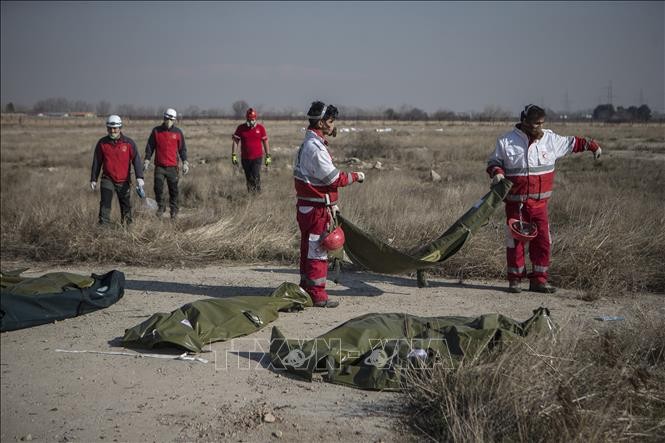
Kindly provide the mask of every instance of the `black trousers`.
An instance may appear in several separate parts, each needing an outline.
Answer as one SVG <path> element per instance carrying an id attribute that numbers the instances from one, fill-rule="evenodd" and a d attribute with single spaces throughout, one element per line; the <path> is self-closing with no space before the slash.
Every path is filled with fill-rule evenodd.
<path id="1" fill-rule="evenodd" d="M 247 188 L 250 193 L 261 193 L 261 183 L 260 176 L 261 168 L 263 161 L 263 157 L 259 158 L 250 160 L 243 159 L 241 160 L 243 169 L 245 173 Z"/>
<path id="2" fill-rule="evenodd" d="M 102 177 L 100 185 L 100 195 L 99 224 L 106 224 L 110 223 L 110 218 L 112 206 L 113 193 L 117 194 L 120 206 L 121 216 L 121 221 L 129 225 L 132 221 L 130 196 L 131 194 L 131 186 L 129 180 L 122 183 L 115 183 L 107 177 Z"/>
<path id="3" fill-rule="evenodd" d="M 157 214 L 160 215 L 165 212 L 165 198 L 163 194 L 164 183 L 165 179 L 168 187 L 170 213 L 171 217 L 175 217 L 178 212 L 178 166 L 168 167 L 156 166 L 154 174 L 154 188 L 155 198 L 158 204 L 158 210 Z"/>

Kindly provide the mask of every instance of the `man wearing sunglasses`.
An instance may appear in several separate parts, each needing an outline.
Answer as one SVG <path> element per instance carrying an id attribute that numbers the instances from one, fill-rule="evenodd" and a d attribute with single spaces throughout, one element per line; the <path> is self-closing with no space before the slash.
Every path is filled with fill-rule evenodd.
<path id="1" fill-rule="evenodd" d="M 164 182 L 166 179 L 169 195 L 170 216 L 172 220 L 176 218 L 179 209 L 178 204 L 179 159 L 182 160 L 182 171 L 185 176 L 189 171 L 189 164 L 187 160 L 187 150 L 184 135 L 180 128 L 175 126 L 177 115 L 175 109 L 169 108 L 164 112 L 162 124 L 153 128 L 146 144 L 144 166 L 144 172 L 149 168 L 151 155 L 155 152 L 154 185 L 155 198 L 158 205 L 157 215 L 160 219 L 165 211 L 165 200 L 163 193 Z"/>
<path id="2" fill-rule="evenodd" d="M 591 151 L 597 161 L 601 156 L 601 148 L 595 140 L 574 136 L 561 136 L 548 129 L 543 129 L 546 115 L 545 110 L 531 103 L 525 107 L 520 116 L 520 122 L 510 131 L 498 138 L 494 150 L 488 161 L 487 171 L 494 185 L 505 178 L 514 183 L 505 201 L 505 210 L 508 221 L 512 218 L 536 225 L 538 235 L 529 242 L 529 255 L 533 268 L 530 274 L 526 274 L 524 251 L 524 242 L 515 240 L 506 224 L 506 244 L 508 292 L 521 293 L 521 278 L 527 276 L 530 280 L 529 290 L 542 293 L 553 293 L 557 290 L 548 283 L 548 273 L 551 243 L 548 216 L 548 202 L 553 190 L 556 160 L 571 153 Z"/>
<path id="3" fill-rule="evenodd" d="M 297 153 L 294 165 L 294 177 L 297 202 L 297 220 L 301 234 L 300 255 L 300 286 L 309 293 L 316 307 L 335 308 L 340 304 L 330 299 L 325 289 L 328 269 L 327 252 L 322 243 L 325 233 L 332 223 L 333 212 L 337 210 L 338 188 L 343 187 L 355 182 L 362 183 L 365 177 L 363 172 L 345 172 L 337 169 L 328 150 L 328 136 L 336 136 L 335 120 L 338 114 L 337 107 L 316 100 L 311 106 L 307 114 L 309 122 L 304 141 Z"/>

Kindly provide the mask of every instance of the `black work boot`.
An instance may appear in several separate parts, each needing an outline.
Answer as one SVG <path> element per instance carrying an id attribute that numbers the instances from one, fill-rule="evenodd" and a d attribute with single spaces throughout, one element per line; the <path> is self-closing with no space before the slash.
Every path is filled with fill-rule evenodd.
<path id="1" fill-rule="evenodd" d="M 530 283 L 529 290 L 535 292 L 551 294 L 556 292 L 556 288 L 552 286 L 548 283 L 547 282 L 543 283 L 535 282 L 536 281 L 531 281 Z"/>
<path id="2" fill-rule="evenodd" d="M 513 293 L 521 293 L 522 291 L 521 287 L 520 286 L 520 280 L 510 280 L 509 283 L 508 292 Z"/>

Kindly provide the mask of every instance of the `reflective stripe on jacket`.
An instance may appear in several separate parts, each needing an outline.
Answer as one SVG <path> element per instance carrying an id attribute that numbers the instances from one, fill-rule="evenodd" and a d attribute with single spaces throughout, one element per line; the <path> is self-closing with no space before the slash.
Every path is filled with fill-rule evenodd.
<path id="1" fill-rule="evenodd" d="M 527 135 L 516 126 L 513 130 L 498 138 L 494 151 L 488 160 L 487 172 L 492 176 L 497 173 L 501 173 L 514 184 L 505 200 L 512 201 L 525 201 L 529 199 L 546 199 L 550 197 L 553 189 L 556 160 L 572 152 L 577 152 L 584 150 L 578 137 L 557 135 L 550 130 L 545 130 L 542 138 L 534 141 L 529 146 L 529 140 Z"/>
<path id="2" fill-rule="evenodd" d="M 335 204 L 338 198 L 338 187 L 343 187 L 358 179 L 354 173 L 348 173 L 337 169 L 334 164 L 326 146 L 327 142 L 322 136 L 313 130 L 307 130 L 304 141 L 297 153 L 294 164 L 294 176 L 296 195 L 303 205 L 318 206 Z"/>

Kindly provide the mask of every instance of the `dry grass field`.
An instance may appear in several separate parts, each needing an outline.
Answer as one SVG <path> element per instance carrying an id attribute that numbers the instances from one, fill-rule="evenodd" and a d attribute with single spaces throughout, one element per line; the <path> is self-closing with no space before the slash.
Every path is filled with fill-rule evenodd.
<path id="1" fill-rule="evenodd" d="M 596 442 L 621 441 L 662 442 L 665 437 L 665 333 L 662 313 L 639 311 L 631 313 L 632 322 L 595 330 L 593 334 L 580 334 L 580 329 L 568 324 L 563 327 L 554 340 L 548 337 L 514 343 L 497 352 L 487 354 L 478 361 L 467 361 L 454 371 L 438 368 L 413 375 L 405 407 L 408 425 L 434 441 L 475 442 L 517 441 L 524 442 Z"/>
<path id="2" fill-rule="evenodd" d="M 187 141 L 192 172 L 181 180 L 181 216 L 176 224 L 156 219 L 133 194 L 135 222 L 128 231 L 119 225 L 101 230 L 96 223 L 100 195 L 88 189 L 93 144 L 106 133 L 103 120 L 19 118 L 4 114 L 1 125 L 1 197 L 2 259 L 20 259 L 58 263 L 121 263 L 146 266 L 169 265 L 188 266 L 232 261 L 245 262 L 263 261 L 297 265 L 298 233 L 295 221 L 291 163 L 303 135 L 304 122 L 266 121 L 274 162 L 262 175 L 263 193 L 255 199 L 247 196 L 242 172 L 230 165 L 231 135 L 238 121 L 204 120 L 179 122 Z M 563 135 L 585 135 L 598 139 L 604 150 L 604 159 L 597 165 L 588 153 L 559 159 L 555 190 L 550 206 L 553 243 L 551 280 L 555 285 L 584 290 L 587 298 L 647 291 L 665 293 L 665 190 L 665 127 L 661 124 L 553 124 L 550 128 Z M 485 163 L 497 136 L 510 128 L 511 123 L 339 121 L 338 128 L 349 128 L 330 143 L 333 157 L 340 169 L 363 169 L 367 175 L 366 184 L 341 190 L 341 212 L 371 232 L 408 251 L 438 236 L 488 189 Z M 462 251 L 432 272 L 455 278 L 504 278 L 503 213 L 498 210 L 493 219 Z M 135 140 L 142 155 L 150 130 L 158 121 L 126 121 L 122 132 Z M 145 177 L 148 196 L 152 198 L 152 168 Z M 443 177 L 438 183 L 430 179 L 430 169 Z M 113 220 L 119 221 L 119 207 L 114 199 Z M 389 132 L 375 131 L 391 127 Z"/>
<path id="3" fill-rule="evenodd" d="M 262 174 L 263 194 L 249 198 L 242 173 L 230 164 L 231 135 L 238 122 L 226 120 L 182 121 L 192 169 L 181 181 L 181 212 L 177 222 L 156 218 L 133 193 L 134 222 L 129 229 L 119 224 L 119 207 L 114 199 L 112 227 L 97 226 L 99 194 L 88 189 L 93 146 L 105 132 L 103 119 L 43 119 L 3 115 L 0 124 L 1 263 L 25 263 L 76 270 L 114 266 L 133 275 L 122 306 L 59 323 L 3 334 L 3 438 L 27 439 L 28 432 L 58 441 L 93 441 L 116 435 L 118 441 L 237 441 L 243 428 L 249 441 L 273 439 L 276 434 L 262 423 L 242 428 L 250 406 L 286 408 L 279 402 L 287 398 L 294 410 L 279 409 L 287 441 L 341 441 L 352 428 L 360 441 L 432 440 L 437 441 L 662 441 L 665 437 L 665 323 L 659 303 L 665 290 L 665 126 L 661 124 L 554 124 L 549 127 L 562 135 L 585 135 L 599 140 L 605 155 L 597 164 L 589 153 L 559 159 L 550 215 L 553 243 L 551 282 L 566 289 L 555 295 L 503 294 L 491 286 L 445 284 L 411 295 L 404 286 L 416 281 L 397 277 L 382 281 L 361 271 L 349 273 L 349 296 L 337 310 L 315 310 L 281 319 L 279 324 L 297 336 L 305 331 L 312 337 L 366 310 L 455 315 L 483 309 L 524 315 L 537 303 L 554 307 L 567 323 L 555 340 L 523 342 L 451 370 L 420 372 L 397 402 L 378 393 L 350 393 L 339 386 L 305 386 L 265 370 L 221 374 L 190 366 L 191 376 L 174 367 L 146 361 L 74 360 L 49 351 L 61 341 L 73 347 L 105 348 L 110 337 L 157 309 L 165 311 L 199 296 L 231 295 L 269 287 L 280 269 L 297 272 L 299 235 L 295 220 L 292 160 L 303 137 L 304 122 L 266 121 L 274 164 Z M 345 129 L 331 143 L 332 156 L 340 169 L 365 171 L 366 183 L 341 189 L 341 210 L 348 218 L 402 250 L 412 250 L 441 234 L 489 189 L 484 166 L 496 140 L 512 123 L 340 121 L 337 127 Z M 499 211 L 457 255 L 429 273 L 460 281 L 503 280 L 505 271 L 503 212 Z M 135 140 L 142 155 L 153 121 L 126 121 L 122 132 Z M 394 433 L 392 415 L 380 416 L 378 400 L 397 406 L 408 435 Z M 626 322 L 593 323 L 592 315 L 615 304 Z M 131 396 L 101 374 L 115 372 L 122 383 L 131 378 Z M 241 265 L 260 263 L 251 287 Z M 369 408 L 357 416 L 343 416 L 353 404 Z M 642 298 L 651 300 L 648 308 L 623 309 Z M 144 408 L 158 394 L 169 398 L 156 407 Z M 146 177 L 148 196 L 153 198 L 151 168 Z M 431 179 L 431 170 L 442 176 L 440 182 Z M 229 343 L 218 343 L 214 349 L 222 352 Z M 256 335 L 268 340 L 268 328 Z M 573 322 L 564 312 L 579 314 Z M 217 410 L 195 406 L 222 405 Z M 173 390 L 190 400 L 181 402 Z M 331 435 L 331 423 L 340 425 Z"/>

